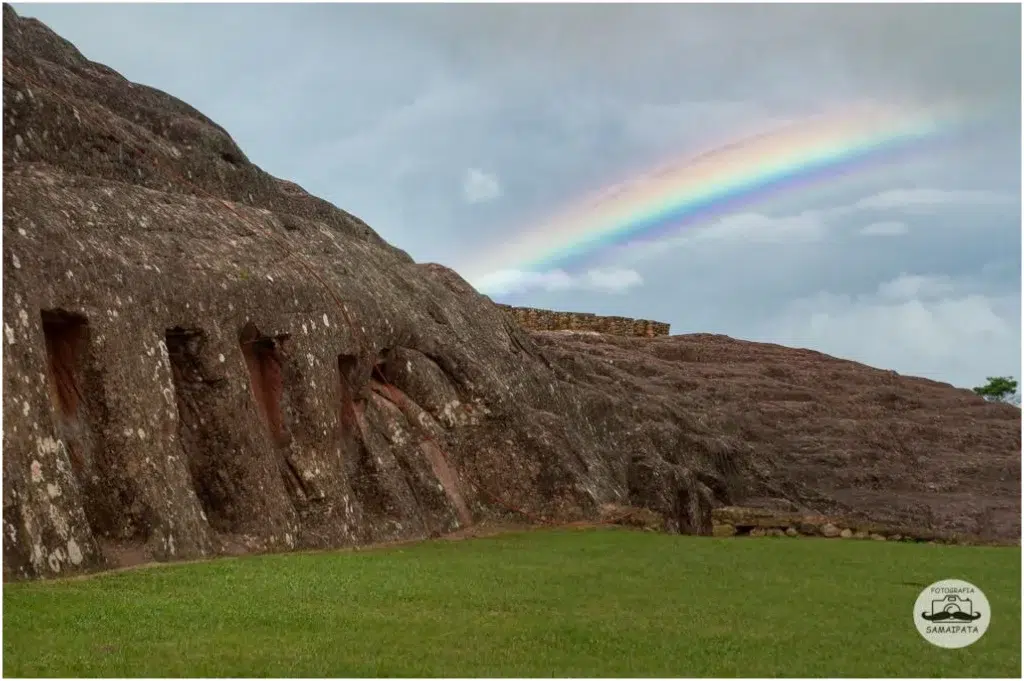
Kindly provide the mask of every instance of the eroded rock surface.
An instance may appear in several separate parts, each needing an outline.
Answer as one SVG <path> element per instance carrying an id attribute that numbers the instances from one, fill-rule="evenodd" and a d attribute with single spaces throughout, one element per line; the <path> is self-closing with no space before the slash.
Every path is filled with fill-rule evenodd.
<path id="1" fill-rule="evenodd" d="M 90 61 L 39 22 L 21 18 L 4 5 L 3 529 L 5 578 L 34 578 L 101 569 L 119 561 L 168 560 L 244 552 L 339 546 L 435 536 L 499 515 L 546 522 L 597 519 L 608 503 L 652 509 L 672 531 L 710 534 L 715 505 L 783 505 L 814 513 L 859 512 L 1014 539 L 1020 528 L 1020 412 L 936 383 L 908 379 L 819 355 L 707 336 L 631 339 L 581 334 L 529 333 L 447 267 L 415 263 L 358 219 L 253 166 L 224 130 L 186 104 Z"/>
<path id="2" fill-rule="evenodd" d="M 810 510 L 859 522 L 911 528 L 918 533 L 954 533 L 988 540 L 1019 541 L 1021 525 L 1021 409 L 1009 405 L 988 403 L 968 390 L 921 378 L 907 377 L 807 350 L 736 340 L 722 335 L 694 334 L 657 339 L 638 339 L 582 333 L 544 332 L 533 335 L 538 345 L 569 378 L 591 390 L 602 385 L 619 394 L 645 395 L 632 408 L 638 426 L 659 422 L 655 404 L 676 414 L 677 424 L 687 418 L 696 425 L 681 428 L 679 452 L 707 451 L 728 459 L 737 457 L 754 468 L 763 484 L 740 495 L 707 482 L 717 498 L 743 505 L 798 513 Z M 612 418 L 630 419 L 629 410 L 616 409 Z M 671 459 L 671 448 L 662 448 L 664 458 Z"/>

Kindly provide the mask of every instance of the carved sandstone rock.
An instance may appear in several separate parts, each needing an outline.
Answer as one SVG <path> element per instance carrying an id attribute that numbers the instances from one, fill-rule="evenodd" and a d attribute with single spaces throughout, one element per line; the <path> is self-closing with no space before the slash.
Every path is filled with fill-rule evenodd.
<path id="1" fill-rule="evenodd" d="M 547 523 L 600 518 L 603 504 L 648 508 L 673 531 L 711 534 L 714 505 L 783 505 L 814 513 L 855 512 L 882 520 L 905 517 L 952 529 L 985 524 L 997 538 L 1020 536 L 1019 414 L 943 386 L 940 390 L 809 352 L 738 343 L 725 356 L 743 365 L 739 374 L 723 367 L 721 338 L 708 336 L 645 338 L 531 333 L 447 267 L 415 263 L 359 219 L 252 165 L 227 132 L 188 105 L 87 60 L 70 43 L 4 5 L 3 529 L 5 578 L 33 578 L 93 570 L 119 563 L 358 544 L 441 535 L 496 516 Z M 886 405 L 882 413 L 842 407 L 809 366 L 857 376 Z M 898 431 L 875 433 L 929 391 L 943 395 L 953 423 L 933 416 Z M 823 420 L 788 431 L 778 424 L 817 407 L 842 424 L 843 447 L 816 441 Z M 961 481 L 972 470 L 968 497 L 946 497 L 922 485 Z M 885 451 L 874 458 L 844 459 L 867 451 Z M 941 438 L 944 427 L 960 439 Z"/>
<path id="2" fill-rule="evenodd" d="M 630 438 L 628 424 L 602 420 L 603 400 L 561 376 L 534 342 L 508 315 L 444 266 L 416 264 L 356 218 L 253 166 L 224 130 L 184 103 L 86 60 L 75 48 L 36 21 L 22 19 L 4 5 L 4 526 L 5 576 L 33 577 L 100 568 L 123 554 L 163 560 L 229 553 L 356 544 L 445 533 L 492 514 L 558 521 L 597 516 L 600 502 L 633 503 L 665 512 L 677 531 L 709 532 L 710 495 L 689 469 L 699 461 L 668 462 L 642 438 Z M 659 472 L 633 489 L 628 484 L 633 469 Z"/>

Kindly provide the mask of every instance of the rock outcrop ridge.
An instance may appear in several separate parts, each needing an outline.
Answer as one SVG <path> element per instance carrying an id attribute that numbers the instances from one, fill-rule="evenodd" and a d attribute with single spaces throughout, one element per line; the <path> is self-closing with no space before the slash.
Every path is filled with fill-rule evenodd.
<path id="1" fill-rule="evenodd" d="M 667 531 L 712 534 L 714 508 L 733 505 L 845 514 L 981 534 L 1012 542 L 1020 533 L 1020 411 L 934 382 L 910 379 L 812 353 L 700 335 L 651 338 L 529 332 L 449 268 L 415 262 L 355 217 L 254 166 L 223 129 L 181 101 L 87 60 L 68 41 L 4 5 L 3 551 L 5 579 L 35 578 L 102 569 L 122 560 L 169 560 L 249 552 L 343 546 L 433 536 L 493 518 L 556 522 L 595 519 L 608 504 L 645 508 L 660 515 Z"/>
<path id="2" fill-rule="evenodd" d="M 532 331 L 586 331 L 624 336 L 646 337 L 669 336 L 670 324 L 644 319 L 638 319 L 616 316 L 602 316 L 591 313 L 564 312 L 528 307 L 516 307 L 508 305 L 499 305 L 510 313 L 523 328 Z"/>

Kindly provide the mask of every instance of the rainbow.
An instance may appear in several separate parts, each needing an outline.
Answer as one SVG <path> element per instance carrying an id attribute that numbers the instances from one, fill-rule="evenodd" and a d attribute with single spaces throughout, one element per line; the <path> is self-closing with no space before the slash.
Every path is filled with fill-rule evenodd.
<path id="1" fill-rule="evenodd" d="M 547 271 L 616 246 L 659 239 L 785 192 L 877 165 L 944 135 L 966 120 L 963 109 L 951 108 L 920 111 L 859 106 L 790 124 L 663 165 L 626 182 L 606 188 L 480 254 L 474 254 L 460 271 L 474 283 L 509 272 Z"/>

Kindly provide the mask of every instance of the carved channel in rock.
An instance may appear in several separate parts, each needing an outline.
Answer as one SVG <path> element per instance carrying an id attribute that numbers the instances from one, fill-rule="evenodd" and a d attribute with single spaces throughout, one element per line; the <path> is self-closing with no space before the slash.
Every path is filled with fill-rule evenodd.
<path id="1" fill-rule="evenodd" d="M 344 441 L 350 440 L 353 433 L 358 431 L 360 415 L 365 408 L 365 401 L 357 396 L 357 383 L 355 379 L 355 373 L 358 367 L 358 357 L 340 353 L 337 358 L 339 381 L 339 424 L 341 431 L 340 435 Z"/>
<path id="2" fill-rule="evenodd" d="M 399 510 L 400 502 L 388 482 L 388 473 L 383 467 L 383 460 L 370 451 L 381 445 L 377 418 L 370 419 L 376 412 L 370 408 L 366 393 L 360 390 L 367 382 L 371 388 L 379 383 L 383 377 L 380 366 L 372 366 L 368 380 L 360 380 L 358 357 L 342 354 L 338 358 L 339 384 L 339 423 L 344 469 L 352 490 L 367 516 L 395 521 L 401 518 Z"/>
<path id="3" fill-rule="evenodd" d="M 389 377 L 388 364 L 391 350 L 387 349 L 382 352 L 381 356 L 374 365 L 371 371 L 371 375 L 372 379 L 382 384 L 387 385 L 391 383 Z"/>
<path id="4" fill-rule="evenodd" d="M 256 326 L 250 322 L 241 329 L 239 340 L 241 348 L 250 376 L 250 386 L 260 415 L 267 429 L 277 455 L 277 464 L 286 489 L 295 506 L 304 506 L 310 498 L 302 476 L 289 453 L 292 437 L 283 407 L 289 377 L 293 389 L 299 387 L 293 384 L 302 379 L 294 366 L 285 366 L 288 361 L 287 345 L 291 337 L 287 334 L 268 336 L 262 334 Z"/>
<path id="5" fill-rule="evenodd" d="M 87 375 L 86 370 L 89 360 L 89 331 L 88 322 L 85 316 L 61 310 L 44 310 L 41 314 L 46 349 L 51 399 L 54 406 L 59 439 L 63 441 L 68 454 L 73 472 L 80 485 L 87 485 L 92 477 L 96 474 L 94 457 L 100 446 L 98 429 L 86 404 L 85 382 Z"/>
<path id="6" fill-rule="evenodd" d="M 289 437 L 285 428 L 281 403 L 283 392 L 282 364 L 277 347 L 279 339 L 262 335 L 256 326 L 250 323 L 244 326 L 240 334 L 240 346 L 249 372 L 251 390 L 261 417 L 275 445 L 280 446 L 287 445 Z"/>
<path id="7" fill-rule="evenodd" d="M 96 358 L 92 353 L 89 323 L 84 315 L 59 309 L 41 311 L 42 327 L 46 349 L 51 398 L 54 406 L 56 434 L 67 453 L 73 474 L 81 489 L 84 510 L 91 527 L 98 536 L 122 539 L 145 538 L 148 534 L 147 512 L 143 505 L 137 502 L 134 486 L 109 459 L 104 439 L 106 412 Z"/>
<path id="8" fill-rule="evenodd" d="M 443 487 L 446 495 L 454 507 L 458 518 L 463 528 L 472 525 L 473 521 L 472 514 L 461 493 L 457 475 L 444 453 L 435 442 L 428 440 L 420 443 L 420 448 L 430 464 L 432 471 Z"/>
<path id="9" fill-rule="evenodd" d="M 62 419 L 69 421 L 76 420 L 83 397 L 81 384 L 83 367 L 89 340 L 88 322 L 84 316 L 60 310 L 44 310 L 41 314 L 51 382 L 51 395 Z"/>
<path id="10" fill-rule="evenodd" d="M 396 383 L 396 379 L 409 376 L 403 371 L 405 349 L 399 347 L 384 350 L 371 372 L 371 387 L 375 393 L 386 400 L 404 419 L 411 432 L 420 438 L 418 449 L 426 468 L 419 462 L 414 462 L 409 455 L 398 458 L 398 463 L 402 466 L 410 491 L 416 499 L 421 512 L 436 514 L 440 509 L 432 509 L 441 500 L 441 507 L 453 509 L 460 524 L 464 526 L 472 525 L 472 515 L 463 497 L 456 474 L 441 447 L 431 434 L 424 420 L 430 418 L 429 413 Z M 438 485 L 440 485 L 441 497 L 435 499 Z"/>
<path id="11" fill-rule="evenodd" d="M 233 480 L 239 474 L 231 468 L 232 457 L 230 447 L 219 431 L 215 416 L 226 399 L 227 380 L 209 376 L 204 361 L 205 333 L 201 330 L 176 327 L 166 331 L 165 337 L 172 371 L 179 425 L 179 440 L 187 461 L 195 492 L 212 528 L 221 531 L 233 531 L 238 520 L 236 487 Z"/>

